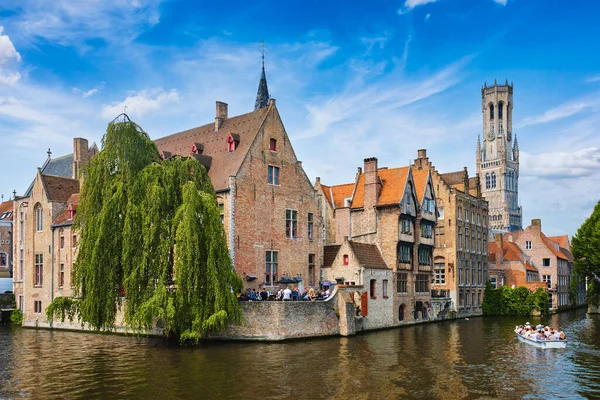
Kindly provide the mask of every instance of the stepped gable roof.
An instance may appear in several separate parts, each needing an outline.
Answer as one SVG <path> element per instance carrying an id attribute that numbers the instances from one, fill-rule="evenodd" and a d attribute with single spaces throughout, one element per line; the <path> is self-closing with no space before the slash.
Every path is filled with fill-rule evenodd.
<path id="1" fill-rule="evenodd" d="M 157 139 L 155 142 L 160 152 L 169 152 L 174 155 L 189 156 L 193 145 L 200 142 L 203 146 L 203 155 L 212 157 L 211 167 L 208 174 L 216 191 L 229 188 L 229 177 L 236 175 L 267 115 L 273 105 L 258 109 L 249 113 L 225 119 L 220 128 L 216 132 L 214 122 Z M 229 152 L 227 146 L 227 139 L 230 134 L 239 134 L 240 140 L 234 152 Z"/>
<path id="2" fill-rule="evenodd" d="M 54 226 L 65 225 L 73 225 L 73 219 L 69 219 L 69 208 L 67 207 L 58 216 L 53 223 Z M 80 198 L 80 193 L 73 193 L 69 198 L 67 202 L 68 206 L 70 206 L 76 212 Z"/>
<path id="3" fill-rule="evenodd" d="M 557 257 L 568 261 L 568 257 L 564 254 L 561 251 L 560 246 L 556 243 L 550 240 L 545 234 L 541 232 L 540 235 L 543 241 L 547 248 L 551 250 L 553 254 Z"/>
<path id="4" fill-rule="evenodd" d="M 421 169 L 413 168 L 413 178 L 415 186 L 415 190 L 417 195 L 417 197 L 419 204 L 422 204 L 429 175 L 429 169 Z"/>
<path id="5" fill-rule="evenodd" d="M 11 200 L 0 203 L 0 220 L 13 220 L 13 201 Z"/>
<path id="6" fill-rule="evenodd" d="M 568 235 L 563 235 L 561 236 L 554 236 L 548 237 L 548 239 L 558 244 L 561 248 L 567 249 L 571 246 L 569 246 L 569 242 Z"/>
<path id="7" fill-rule="evenodd" d="M 527 261 L 527 256 L 517 244 L 509 241 L 504 240 L 503 243 L 503 260 L 511 262 L 520 262 L 525 268 L 527 270 L 534 272 L 538 272 L 538 270 Z M 488 243 L 488 261 L 491 263 L 495 263 L 495 259 L 497 251 L 497 245 L 495 241 Z"/>
<path id="8" fill-rule="evenodd" d="M 463 171 L 459 171 L 447 173 L 440 174 L 441 178 L 449 185 L 462 184 L 464 175 L 464 169 Z"/>
<path id="9" fill-rule="evenodd" d="M 409 172 L 409 167 L 391 168 L 390 169 L 386 168 L 378 169 L 377 173 L 381 184 L 381 188 L 378 199 L 377 206 L 391 205 L 395 205 L 399 204 L 403 196 Z M 361 173 L 357 182 L 351 208 L 355 209 L 364 207 L 364 173 Z M 355 184 L 348 184 L 353 186 Z"/>
<path id="10" fill-rule="evenodd" d="M 373 244 L 367 244 L 359 243 L 352 241 L 348 241 L 351 247 L 353 252 L 362 266 L 366 268 L 381 269 L 389 269 L 382 257 L 380 252 L 377 246 Z"/>
<path id="11" fill-rule="evenodd" d="M 341 245 L 326 245 L 328 246 L 324 246 L 324 257 L 323 266 L 326 267 L 331 267 L 341 247 Z"/>
<path id="12" fill-rule="evenodd" d="M 71 195 L 75 193 L 79 193 L 80 188 L 80 184 L 78 180 L 69 178 L 46 175 L 41 174 L 41 178 L 45 189 L 46 195 L 49 201 L 67 202 Z"/>
<path id="13" fill-rule="evenodd" d="M 478 183 L 478 177 L 477 176 L 469 178 L 469 188 L 471 189 L 475 189 L 477 187 Z"/>

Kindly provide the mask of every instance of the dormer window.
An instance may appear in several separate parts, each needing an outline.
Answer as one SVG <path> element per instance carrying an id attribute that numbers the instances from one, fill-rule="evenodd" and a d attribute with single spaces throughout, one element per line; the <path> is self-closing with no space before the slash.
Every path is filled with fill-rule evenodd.
<path id="1" fill-rule="evenodd" d="M 344 254 L 343 257 L 343 265 L 346 266 L 349 264 L 349 256 L 346 254 Z"/>
<path id="2" fill-rule="evenodd" d="M 228 152 L 234 152 L 238 145 L 240 140 L 239 135 L 231 133 L 228 136 L 227 140 Z"/>
<path id="3" fill-rule="evenodd" d="M 203 144 L 201 143 L 193 143 L 191 149 L 192 154 L 202 154 L 203 152 Z"/>
<path id="4" fill-rule="evenodd" d="M 73 220 L 74 214 L 75 212 L 71 204 L 68 207 L 68 218 L 69 220 Z"/>
<path id="5" fill-rule="evenodd" d="M 270 151 L 274 151 L 273 152 L 277 151 L 277 143 L 276 139 L 271 138 L 270 141 Z"/>

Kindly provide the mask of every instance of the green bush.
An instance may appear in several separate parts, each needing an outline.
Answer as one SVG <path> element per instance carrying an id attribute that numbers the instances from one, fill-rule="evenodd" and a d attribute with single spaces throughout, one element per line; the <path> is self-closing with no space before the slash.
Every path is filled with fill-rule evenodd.
<path id="1" fill-rule="evenodd" d="M 22 324 L 23 320 L 23 315 L 21 311 L 22 310 L 16 309 L 11 313 L 11 323 L 16 324 Z"/>
<path id="2" fill-rule="evenodd" d="M 482 307 L 484 315 L 507 315 L 530 316 L 535 308 L 545 314 L 549 298 L 547 291 L 543 288 L 538 288 L 534 293 L 523 286 L 514 289 L 507 286 L 502 286 L 497 289 L 493 288 L 491 282 L 487 281 Z"/>

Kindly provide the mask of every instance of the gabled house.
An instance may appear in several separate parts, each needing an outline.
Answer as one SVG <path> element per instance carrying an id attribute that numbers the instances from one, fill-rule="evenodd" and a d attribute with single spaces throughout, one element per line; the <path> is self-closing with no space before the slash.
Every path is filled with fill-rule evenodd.
<path id="1" fill-rule="evenodd" d="M 8 278 L 12 276 L 12 267 L 13 263 L 12 260 L 13 224 L 13 201 L 11 200 L 0 203 L 0 278 Z"/>
<path id="2" fill-rule="evenodd" d="M 320 200 L 295 153 L 274 100 L 269 98 L 263 66 L 255 108 L 252 112 L 232 117 L 228 115 L 228 104 L 216 101 L 216 114 L 214 122 L 157 139 L 156 144 L 163 157 L 192 156 L 199 160 L 206 168 L 215 190 L 227 238 L 228 248 L 236 270 L 248 288 L 275 287 L 279 279 L 286 277 L 295 279 L 299 287 L 319 285 L 322 256 L 322 220 L 320 210 Z"/>
<path id="3" fill-rule="evenodd" d="M 345 237 L 341 245 L 333 245 L 325 246 L 324 253 L 323 275 L 325 280 L 338 283 L 338 289 L 348 292 L 355 305 L 357 315 L 362 316 L 362 329 L 366 330 L 394 326 L 393 289 L 393 271 L 385 262 L 377 245 L 373 244 L 367 244 L 350 241 Z"/>
<path id="4" fill-rule="evenodd" d="M 327 201 L 328 205 L 323 207 L 324 219 L 329 227 L 335 223 L 335 230 L 327 228 L 325 242 L 329 244 L 341 244 L 346 236 L 350 242 L 376 245 L 386 263 L 393 272 L 393 287 L 390 293 L 394 315 L 394 324 L 417 321 L 432 318 L 430 284 L 432 279 L 434 235 L 437 219 L 436 196 L 429 171 L 411 167 L 391 168 L 379 168 L 377 158 L 364 159 L 364 169 L 359 167 L 354 184 L 331 186 L 323 185 L 317 177 L 316 189 Z M 335 231 L 335 239 L 330 235 Z"/>

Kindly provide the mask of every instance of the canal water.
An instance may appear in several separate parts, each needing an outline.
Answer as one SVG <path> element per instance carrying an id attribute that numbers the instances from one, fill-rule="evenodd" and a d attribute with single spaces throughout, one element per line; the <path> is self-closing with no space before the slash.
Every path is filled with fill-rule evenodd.
<path id="1" fill-rule="evenodd" d="M 194 347 L 182 347 L 157 339 L 58 331 L 36 330 L 0 325 L 0 398 L 37 398 L 240 399 L 354 399 L 391 399 L 404 398 L 427 399 L 511 399 L 600 398 L 600 316 L 586 316 L 584 309 L 555 315 L 541 322 L 562 328 L 570 339 L 567 349 L 541 350 L 517 341 L 512 332 L 516 323 L 525 323 L 523 319 L 489 317 L 421 325 L 377 332 L 346 338 L 330 338 L 274 344 L 254 343 L 212 343 Z"/>

